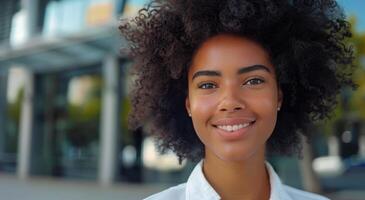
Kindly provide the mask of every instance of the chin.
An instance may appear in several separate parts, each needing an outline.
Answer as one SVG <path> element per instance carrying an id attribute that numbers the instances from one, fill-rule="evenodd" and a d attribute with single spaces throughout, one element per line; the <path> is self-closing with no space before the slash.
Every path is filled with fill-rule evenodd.
<path id="1" fill-rule="evenodd" d="M 256 154 L 257 150 L 246 151 L 248 150 L 242 151 L 242 150 L 240 151 L 233 151 L 217 152 L 216 155 L 218 158 L 224 161 L 229 162 L 241 162 L 249 160 L 254 156 L 259 156 Z"/>

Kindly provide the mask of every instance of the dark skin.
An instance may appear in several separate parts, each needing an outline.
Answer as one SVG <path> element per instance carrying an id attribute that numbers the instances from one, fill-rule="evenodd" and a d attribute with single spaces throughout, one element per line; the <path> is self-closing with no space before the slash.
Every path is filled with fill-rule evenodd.
<path id="1" fill-rule="evenodd" d="M 275 127 L 277 114 L 282 102 L 282 93 L 277 84 L 274 67 L 271 63 L 268 53 L 258 44 L 253 41 L 243 37 L 222 34 L 211 38 L 205 41 L 195 54 L 188 73 L 188 95 L 186 99 L 186 109 L 191 116 L 195 131 L 205 147 L 205 156 L 203 166 L 203 171 L 208 181 L 218 193 L 223 200 L 233 200 L 242 199 L 259 200 L 270 199 L 270 182 L 265 165 L 265 146 Z"/>

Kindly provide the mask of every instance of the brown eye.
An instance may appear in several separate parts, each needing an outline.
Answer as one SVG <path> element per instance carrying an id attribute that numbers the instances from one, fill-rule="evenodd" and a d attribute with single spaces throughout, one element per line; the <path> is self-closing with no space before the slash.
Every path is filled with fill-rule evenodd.
<path id="1" fill-rule="evenodd" d="M 264 83 L 264 80 L 258 78 L 254 78 L 249 80 L 244 84 L 247 85 L 258 85 Z"/>
<path id="2" fill-rule="evenodd" d="M 203 83 L 199 85 L 198 88 L 203 89 L 213 89 L 218 87 L 213 83 Z"/>

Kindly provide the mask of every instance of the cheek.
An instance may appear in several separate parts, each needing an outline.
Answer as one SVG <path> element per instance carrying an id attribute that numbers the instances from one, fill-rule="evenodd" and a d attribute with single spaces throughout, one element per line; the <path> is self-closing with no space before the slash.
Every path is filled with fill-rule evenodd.
<path id="1" fill-rule="evenodd" d="M 270 133 L 270 135 L 274 128 L 276 123 L 278 102 L 277 93 L 276 93 L 271 90 L 266 91 L 268 92 L 263 92 L 249 99 L 246 100 L 250 102 L 248 103 L 253 111 L 254 111 L 261 120 L 260 120 L 263 124 L 262 128 L 266 130 Z"/>
<path id="2" fill-rule="evenodd" d="M 258 106 L 258 108 L 257 112 L 259 112 L 263 121 L 267 124 L 267 128 L 272 129 L 273 129 L 276 123 L 277 111 L 277 104 L 272 101 L 265 99 L 260 102 L 260 106 Z"/>
<path id="3" fill-rule="evenodd" d="M 263 113 L 267 113 L 267 114 L 271 113 L 268 111 L 276 111 L 278 104 L 278 95 L 275 87 L 269 87 L 257 93 L 252 93 L 246 96 L 247 101 L 250 101 L 250 105 L 254 107 L 258 110 L 262 110 Z"/>
<path id="4" fill-rule="evenodd" d="M 216 98 L 208 97 L 209 95 L 207 96 L 201 96 L 190 99 L 190 107 L 192 115 L 192 120 L 195 131 L 200 139 L 205 145 L 209 145 L 209 135 L 207 131 L 207 127 L 209 127 L 209 121 L 213 115 L 216 104 Z"/>
<path id="5" fill-rule="evenodd" d="M 255 110 L 265 116 L 267 116 L 265 115 L 271 116 L 271 115 L 276 113 L 277 107 L 276 98 L 275 98 L 268 96 L 264 96 L 264 97 L 254 100 L 251 105 L 255 107 L 256 108 Z"/>
<path id="6" fill-rule="evenodd" d="M 214 107 L 215 108 L 217 103 L 216 100 L 218 98 L 213 97 L 209 95 L 205 95 L 207 96 L 195 96 L 197 97 L 191 99 L 190 101 L 190 105 L 191 111 L 193 114 L 193 123 L 203 123 L 209 120 L 210 117 L 214 111 Z"/>

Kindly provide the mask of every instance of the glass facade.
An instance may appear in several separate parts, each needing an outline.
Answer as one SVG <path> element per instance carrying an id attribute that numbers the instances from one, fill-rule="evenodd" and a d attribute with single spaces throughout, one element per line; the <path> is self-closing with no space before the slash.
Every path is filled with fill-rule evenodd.
<path id="1" fill-rule="evenodd" d="M 16 171 L 18 150 L 19 128 L 21 108 L 24 91 L 24 81 L 22 80 L 23 76 L 22 70 L 18 68 L 11 68 L 13 69 L 0 71 L 0 128 L 0 171 L 8 172 L 13 173 Z"/>
<path id="2" fill-rule="evenodd" d="M 32 147 L 32 155 L 31 172 L 35 175 L 47 175 L 63 177 L 77 178 L 96 179 L 99 141 L 99 129 L 102 79 L 100 73 L 100 65 L 50 73 L 40 73 L 35 76 L 34 119 L 34 125 Z"/>

